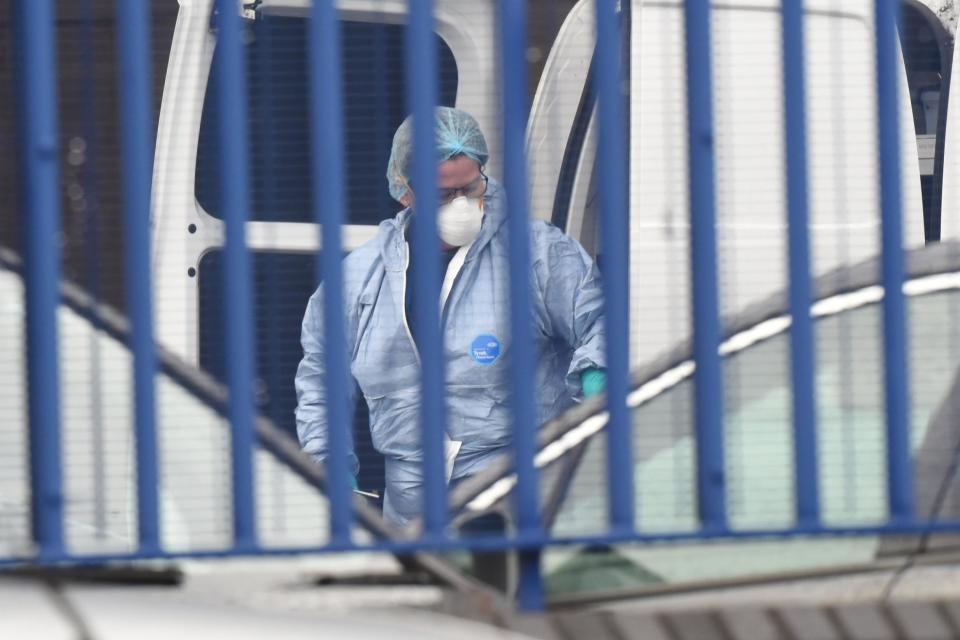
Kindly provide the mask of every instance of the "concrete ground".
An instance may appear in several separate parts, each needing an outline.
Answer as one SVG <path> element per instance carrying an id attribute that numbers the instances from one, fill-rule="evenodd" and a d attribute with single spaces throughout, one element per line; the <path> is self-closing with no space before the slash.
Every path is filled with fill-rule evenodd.
<path id="1" fill-rule="evenodd" d="M 178 640 L 200 639 L 327 638 L 410 640 L 437 640 L 456 637 L 460 640 L 522 640 L 530 637 L 493 625 L 444 613 L 446 590 L 431 584 L 401 584 L 399 565 L 391 557 L 358 554 L 354 556 L 180 563 L 184 575 L 180 585 L 147 584 L 141 585 L 23 577 L 0 577 L 0 638 L 95 640 L 174 638 Z M 318 577 L 325 581 L 378 574 L 380 584 L 318 584 Z M 161 576 L 165 566 L 155 566 Z"/>
<path id="2" fill-rule="evenodd" d="M 180 563 L 184 578 L 179 586 L 139 586 L 65 582 L 55 587 L 35 579 L 0 579 L 0 637 L 111 639 L 136 631 L 136 637 L 229 637 L 233 640 L 270 635 L 279 638 L 320 637 L 380 638 L 384 639 L 456 637 L 460 640 L 495 638 L 692 640 L 833 639 L 960 639 L 960 558 L 948 555 L 927 559 L 903 572 L 895 562 L 877 570 L 834 576 L 812 576 L 742 585 L 708 586 L 670 593 L 639 591 L 627 598 L 601 597 L 578 604 L 571 601 L 544 614 L 522 614 L 510 611 L 486 612 L 471 607 L 469 599 L 448 589 L 404 576 L 393 557 L 373 554 L 338 556 Z"/>

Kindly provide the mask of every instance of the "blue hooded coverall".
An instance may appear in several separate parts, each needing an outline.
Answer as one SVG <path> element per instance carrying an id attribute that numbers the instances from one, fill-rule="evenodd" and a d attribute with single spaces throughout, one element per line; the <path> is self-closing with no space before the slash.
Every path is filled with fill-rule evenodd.
<path id="1" fill-rule="evenodd" d="M 345 330 L 351 374 L 368 405 L 373 446 L 385 457 L 386 477 L 384 516 L 392 523 L 402 527 L 421 514 L 422 480 L 419 414 L 421 375 L 419 357 L 405 317 L 405 297 L 409 247 L 403 234 L 413 212 L 409 208 L 380 224 L 378 235 L 344 259 Z M 505 193 L 497 182 L 490 180 L 483 201 L 484 214 L 480 234 L 470 247 L 441 313 L 446 365 L 447 435 L 462 445 L 453 465 L 452 483 L 476 473 L 498 455 L 509 452 L 512 425 L 508 365 L 511 349 L 509 330 L 509 275 Z M 547 222 L 531 221 L 531 296 L 536 347 L 536 405 L 540 424 L 564 412 L 581 392 L 580 373 L 605 367 L 602 290 L 597 269 L 583 247 Z M 325 415 L 323 285 L 310 298 L 303 321 L 301 340 L 304 354 L 296 375 L 298 436 L 304 449 L 322 463 L 328 453 Z M 359 462 L 351 450 L 351 468 L 356 474 Z"/>

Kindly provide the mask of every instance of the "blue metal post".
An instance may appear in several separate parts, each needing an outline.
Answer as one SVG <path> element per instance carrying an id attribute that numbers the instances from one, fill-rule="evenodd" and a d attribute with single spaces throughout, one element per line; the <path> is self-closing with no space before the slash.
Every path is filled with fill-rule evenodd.
<path id="1" fill-rule="evenodd" d="M 124 172 L 122 184 L 124 208 L 125 278 L 128 312 L 131 322 L 130 348 L 133 354 L 134 375 L 139 543 L 142 551 L 159 550 L 158 476 L 156 450 L 154 381 L 156 364 L 153 336 L 150 261 L 150 202 L 153 149 L 153 117 L 148 6 L 146 0 L 119 0 L 117 4 L 117 30 L 120 79 L 121 134 Z"/>
<path id="2" fill-rule="evenodd" d="M 219 65 L 218 108 L 220 115 L 219 145 L 222 199 L 225 225 L 224 294 L 227 373 L 230 396 L 230 417 L 232 442 L 233 520 L 235 546 L 240 549 L 256 547 L 253 468 L 253 379 L 255 370 L 255 344 L 253 340 L 251 274 L 249 253 L 245 241 L 245 224 L 249 216 L 248 188 L 249 164 L 247 137 L 247 86 L 244 68 L 245 54 L 241 41 L 242 25 L 236 0 L 217 0 L 218 18 L 218 61 Z"/>
<path id="3" fill-rule="evenodd" d="M 883 309 L 885 340 L 885 381 L 887 425 L 888 492 L 890 516 L 893 521 L 909 520 L 913 515 L 914 506 L 909 436 L 909 387 L 904 297 L 902 290 L 904 275 L 904 262 L 902 246 L 901 178 L 900 169 L 899 136 L 897 29 L 900 3 L 896 0 L 875 0 L 877 69 L 878 121 L 882 231 L 882 276 L 885 294 Z"/>
<path id="4" fill-rule="evenodd" d="M 715 202 L 714 149 L 710 23 L 709 0 L 687 0 L 685 4 L 687 91 L 691 233 L 691 263 L 694 325 L 695 385 L 697 452 L 697 481 L 699 514 L 704 529 L 726 529 L 724 450 L 724 411 L 722 370 L 718 350 L 720 342 L 719 299 L 716 271 L 717 265 Z"/>
<path id="5" fill-rule="evenodd" d="M 337 13 L 333 0 L 314 0 L 310 36 L 311 109 L 314 195 L 314 218 L 322 227 L 322 275 L 324 282 L 324 328 L 326 384 L 326 419 L 329 436 L 327 491 L 331 502 L 331 541 L 335 543 L 349 543 L 352 520 L 348 457 L 350 418 L 351 408 L 348 404 L 347 382 L 349 378 L 343 321 L 343 288 L 341 236 L 345 205 L 340 31 Z"/>
<path id="6" fill-rule="evenodd" d="M 258 85 L 250 87 L 249 109 L 253 112 L 268 114 L 279 96 L 278 89 L 286 85 L 288 79 L 272 71 L 278 48 L 277 35 L 273 29 L 264 29 L 256 38 L 257 59 L 249 62 L 248 69 L 257 69 L 254 73 L 258 78 Z M 279 155 L 277 151 L 281 117 L 265 117 L 258 123 L 256 143 L 251 137 L 249 144 L 258 150 L 255 162 L 264 167 L 277 167 Z M 282 172 L 267 170 L 258 173 L 260 204 L 266 212 L 280 212 L 285 197 L 279 185 Z M 280 350 L 270 348 L 265 355 L 265 361 L 258 359 L 258 367 L 268 389 L 288 384 L 287 372 L 282 368 Z M 283 479 L 284 471 L 275 466 L 270 475 L 271 496 L 276 513 L 284 514 L 289 506 Z M 281 314 L 268 313 L 257 331 L 272 341 L 283 330 L 289 331 L 289 326 Z M 272 257 L 264 262 L 260 281 L 272 283 L 281 281 L 286 271 Z M 278 287 L 269 286 L 260 291 L 260 304 L 268 309 L 279 309 L 282 293 Z M 288 408 L 280 403 L 272 403 L 268 415 L 279 425 L 289 419 Z M 281 518 L 275 530 L 279 533 L 287 531 L 286 524 Z M 322 277 L 322 268 L 318 257 L 314 264 L 316 273 Z M 262 475 L 256 482 L 263 487 L 268 481 Z"/>
<path id="7" fill-rule="evenodd" d="M 98 304 L 101 300 L 101 289 L 100 202 L 97 178 L 99 163 L 99 148 L 96 124 L 96 82 L 89 80 L 94 77 L 93 30 L 94 15 L 91 0 L 82 0 L 79 7 L 82 16 L 80 65 L 84 69 L 77 82 L 81 94 L 85 162 L 80 171 L 83 178 L 83 200 L 86 215 L 83 242 L 86 255 L 84 285 L 93 303 Z M 90 449 L 93 460 L 103 460 L 105 450 L 103 416 L 104 399 L 101 368 L 102 355 L 99 342 L 99 333 L 92 333 L 89 338 L 92 353 L 89 370 L 89 395 L 91 407 L 92 432 Z M 93 472 L 92 492 L 96 496 L 106 497 L 107 471 L 104 465 L 97 464 Z M 105 501 L 101 498 L 96 506 L 93 524 L 98 536 L 107 536 L 107 517 Z M 91 319 L 92 326 L 99 332 L 102 324 L 99 312 L 95 311 Z"/>
<path id="8" fill-rule="evenodd" d="M 626 404 L 629 370 L 629 302 L 628 251 L 629 235 L 627 181 L 628 152 L 625 137 L 626 118 L 622 86 L 624 82 L 621 39 L 622 35 L 617 13 L 618 0 L 596 0 L 597 43 L 596 47 L 599 141 L 600 218 L 602 249 L 604 256 L 603 286 L 604 290 L 607 369 L 607 394 L 610 419 L 607 431 L 607 475 L 610 525 L 614 530 L 631 531 L 634 527 L 634 483 L 632 438 L 630 414 Z"/>
<path id="9" fill-rule="evenodd" d="M 57 326 L 58 289 L 59 285 L 60 187 L 59 180 L 55 42 L 52 0 L 31 0 L 15 3 L 17 47 L 17 100 L 21 177 L 21 207 L 25 224 L 24 237 L 29 410 L 32 531 L 40 559 L 57 557 L 64 553 L 62 510 L 63 506 L 61 462 L 59 372 Z"/>
<path id="10" fill-rule="evenodd" d="M 525 0 L 500 0 L 500 17 L 503 117 L 504 178 L 508 204 L 511 352 L 510 370 L 512 391 L 511 400 L 513 416 L 514 462 L 518 477 L 515 505 L 517 528 L 520 536 L 543 536 L 539 505 L 537 470 L 535 466 L 537 424 L 534 400 L 536 394 L 530 294 L 530 262 L 528 190 L 525 151 L 527 108 L 526 50 L 527 46 L 527 5 Z M 527 610 L 542 610 L 544 597 L 539 549 L 526 549 L 520 552 L 520 568 L 518 596 L 520 606 Z"/>
<path id="11" fill-rule="evenodd" d="M 406 69 L 409 91 L 409 107 L 413 116 L 414 144 L 411 175 L 414 186 L 417 223 L 414 228 L 411 251 L 416 253 L 418 259 L 413 263 L 414 303 L 419 311 L 415 337 L 420 352 L 422 371 L 421 431 L 425 488 L 424 495 L 424 518 L 427 536 L 442 537 L 448 519 L 444 473 L 443 435 L 445 430 L 444 366 L 442 338 L 439 322 L 440 271 L 438 238 L 436 228 L 436 161 L 434 124 L 437 89 L 437 54 L 433 31 L 432 0 L 410 0 L 406 45 Z"/>
<path id="12" fill-rule="evenodd" d="M 796 517 L 799 525 L 813 527 L 819 524 L 819 505 L 816 439 L 816 414 L 814 376 L 815 343 L 810 309 L 812 301 L 809 255 L 805 92 L 804 17 L 802 0 L 782 0 L 783 56 L 788 214 L 791 329 L 791 348 L 796 494 Z"/>

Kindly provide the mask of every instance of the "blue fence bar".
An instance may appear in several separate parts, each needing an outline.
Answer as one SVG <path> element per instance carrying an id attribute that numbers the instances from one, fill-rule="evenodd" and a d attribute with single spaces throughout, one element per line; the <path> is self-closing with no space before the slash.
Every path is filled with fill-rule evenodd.
<path id="1" fill-rule="evenodd" d="M 334 0 L 316 0 L 313 5 L 310 33 L 311 110 L 314 196 L 314 218 L 322 227 L 322 257 L 318 262 L 324 283 L 324 348 L 326 379 L 326 420 L 329 446 L 327 492 L 331 502 L 331 543 L 349 541 L 352 519 L 348 459 L 349 435 L 348 428 L 352 424 L 347 385 L 350 378 L 347 366 L 343 317 L 343 287 L 341 235 L 345 207 L 341 62 L 340 49 L 340 29 Z"/>
<path id="2" fill-rule="evenodd" d="M 97 182 L 97 171 L 99 167 L 99 146 L 96 125 L 97 83 L 80 81 L 79 86 L 82 97 L 83 136 L 87 161 L 84 165 L 82 187 L 86 204 L 87 221 L 84 237 L 86 256 L 83 282 L 93 300 L 101 301 L 101 266 L 102 250 L 98 235 L 101 231 L 99 186 Z M 99 337 L 93 334 L 90 338 L 91 347 L 95 350 L 89 366 L 89 380 L 93 426 L 91 454 L 96 461 L 103 458 L 105 447 L 102 389 L 102 360 L 99 349 Z M 80 4 L 83 16 L 80 39 L 82 43 L 80 62 L 85 77 L 92 77 L 94 66 L 94 41 L 92 7 L 92 0 L 83 0 Z M 105 496 L 107 488 L 107 470 L 100 464 L 93 471 L 93 495 Z M 96 510 L 93 527 L 100 532 L 107 529 L 107 506 L 100 504 Z M 100 319 L 95 317 L 92 324 L 99 329 Z"/>
<path id="3" fill-rule="evenodd" d="M 621 31 L 617 10 L 618 0 L 596 0 L 597 43 L 596 48 L 597 93 L 599 122 L 598 158 L 603 170 L 598 171 L 600 204 L 600 229 L 604 261 L 603 284 L 604 293 L 607 366 L 607 393 L 610 418 L 607 439 L 607 480 L 609 500 L 609 520 L 612 528 L 629 531 L 634 528 L 634 490 L 633 453 L 630 414 L 626 404 L 629 370 L 629 286 L 628 269 L 629 217 L 626 172 L 628 154 L 624 133 L 627 116 L 624 112 Z"/>
<path id="4" fill-rule="evenodd" d="M 774 537 L 787 538 L 805 536 L 815 539 L 828 539 L 833 537 L 899 536 L 939 533 L 955 533 L 960 530 L 960 520 L 931 521 L 915 520 L 899 524 L 833 527 L 819 526 L 811 528 L 799 527 L 772 530 L 768 528 L 739 530 L 683 531 L 648 533 L 635 532 L 588 535 L 558 536 L 538 541 L 502 536 L 476 537 L 466 541 L 449 537 L 441 540 L 403 539 L 381 542 L 369 547 L 350 545 L 262 547 L 246 552 L 257 556 L 274 557 L 308 554 L 371 551 L 408 555 L 426 549 L 432 551 L 456 551 L 465 549 L 488 552 L 506 550 L 551 547 L 592 546 L 597 545 L 670 542 L 701 543 L 705 541 L 756 540 L 769 542 Z M 68 558 L 72 566 L 101 565 L 108 562 L 135 561 L 162 558 L 226 558 L 239 556 L 237 549 L 197 549 L 166 553 L 118 553 L 84 554 Z M 25 565 L 25 558 L 0 557 L 0 569 Z"/>
<path id="5" fill-rule="evenodd" d="M 63 533 L 59 370 L 57 326 L 58 287 L 60 278 L 59 255 L 60 213 L 55 40 L 53 26 L 54 16 L 51 0 L 32 0 L 14 3 L 17 46 L 17 103 L 21 174 L 21 200 L 25 230 L 24 235 L 28 377 L 31 462 L 30 466 L 33 534 L 40 558 L 61 556 L 64 549 Z"/>
<path id="6" fill-rule="evenodd" d="M 694 339 L 697 454 L 697 483 L 699 514 L 704 529 L 726 528 L 724 449 L 724 410 L 722 372 L 718 350 L 720 342 L 719 300 L 716 270 L 717 266 L 712 85 L 710 12 L 709 0 L 687 0 L 685 7 L 690 204 L 692 297 Z"/>
<path id="7" fill-rule="evenodd" d="M 245 239 L 245 224 L 249 216 L 247 180 L 249 166 L 247 132 L 247 93 L 243 51 L 241 43 L 242 25 L 235 0 L 217 0 L 218 51 L 220 70 L 217 92 L 220 117 L 219 139 L 221 186 L 225 228 L 224 285 L 225 297 L 224 316 L 227 350 L 227 377 L 230 394 L 230 416 L 232 443 L 232 473 L 234 504 L 234 542 L 237 548 L 254 547 L 256 542 L 253 478 L 253 380 L 255 369 L 255 345 L 253 339 L 250 259 Z"/>
<path id="8" fill-rule="evenodd" d="M 803 0 L 783 0 L 782 9 L 783 58 L 788 224 L 791 330 L 791 359 L 792 369 L 796 512 L 798 523 L 814 527 L 819 521 L 819 505 L 816 439 L 816 412 L 814 378 L 815 343 L 810 309 L 812 301 L 808 225 L 809 216 L 807 167 L 804 32 Z"/>
<path id="9" fill-rule="evenodd" d="M 526 65 L 508 62 L 525 59 L 527 44 L 527 3 L 523 0 L 500 0 L 500 17 L 503 113 L 504 182 L 508 204 L 510 283 L 510 343 L 511 407 L 513 412 L 514 461 L 518 479 L 515 506 L 517 529 L 521 536 L 543 536 L 540 514 L 537 470 L 535 466 L 537 424 L 534 400 L 536 393 L 530 293 L 530 248 L 527 170 L 525 151 L 527 108 L 527 80 Z M 518 597 L 521 607 L 528 610 L 542 610 L 544 593 L 540 570 L 540 551 L 535 549 L 521 552 Z"/>
<path id="10" fill-rule="evenodd" d="M 150 201 L 154 139 L 152 133 L 153 116 L 148 5 L 145 0 L 119 0 L 117 4 L 118 38 L 118 54 L 121 79 L 120 86 L 121 130 L 124 173 L 123 190 L 126 288 L 131 329 L 130 349 L 133 354 L 134 372 L 138 526 L 140 547 L 147 549 L 159 547 L 160 543 L 156 446 L 154 378 L 156 371 L 156 359 L 153 341 L 153 315 L 151 298 Z"/>
<path id="11" fill-rule="evenodd" d="M 417 224 L 414 225 L 411 252 L 416 252 L 417 258 L 413 265 L 414 303 L 420 311 L 415 336 L 420 356 L 422 376 L 421 431 L 423 455 L 424 491 L 424 520 L 428 536 L 437 537 L 444 535 L 447 516 L 443 439 L 445 430 L 444 359 L 439 319 L 440 269 L 438 238 L 436 228 L 436 167 L 434 119 L 437 91 L 437 56 L 433 32 L 433 4 L 431 0 L 410 0 L 406 47 L 406 68 L 409 85 L 409 110 L 413 116 L 414 141 L 411 176 L 415 193 Z"/>
<path id="12" fill-rule="evenodd" d="M 880 165 L 879 181 L 882 225 L 882 278 L 885 294 L 883 305 L 885 384 L 885 396 L 887 420 L 888 495 L 891 520 L 904 520 L 913 517 L 912 469 L 909 436 L 909 385 L 904 297 L 902 290 L 904 271 L 902 223 L 902 201 L 899 144 L 898 79 L 897 32 L 899 5 L 898 0 L 875 0 L 876 27 L 878 122 Z"/>

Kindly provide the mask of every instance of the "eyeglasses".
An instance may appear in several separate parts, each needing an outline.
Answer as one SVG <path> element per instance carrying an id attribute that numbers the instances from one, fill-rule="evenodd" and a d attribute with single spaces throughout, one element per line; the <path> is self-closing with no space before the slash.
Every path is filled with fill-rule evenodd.
<path id="1" fill-rule="evenodd" d="M 482 173 L 479 177 L 464 186 L 453 188 L 441 188 L 437 190 L 437 205 L 440 206 L 447 204 L 459 196 L 464 196 L 470 198 L 481 198 L 486 192 L 488 181 L 488 177 Z M 408 185 L 413 189 L 413 183 L 408 181 Z"/>
<path id="2" fill-rule="evenodd" d="M 464 186 L 456 188 L 440 188 L 437 192 L 437 203 L 440 205 L 446 204 L 450 202 L 461 195 L 470 198 L 479 198 L 484 195 L 487 187 L 488 177 L 481 173 L 479 177 Z"/>

